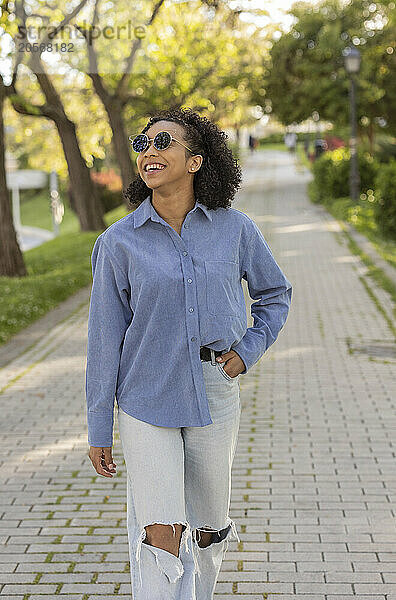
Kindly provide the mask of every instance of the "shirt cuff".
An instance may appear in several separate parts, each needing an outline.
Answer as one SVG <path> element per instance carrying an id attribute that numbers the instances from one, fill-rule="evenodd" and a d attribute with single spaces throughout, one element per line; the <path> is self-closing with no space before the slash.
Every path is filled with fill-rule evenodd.
<path id="1" fill-rule="evenodd" d="M 88 411 L 87 415 L 88 429 L 88 445 L 95 447 L 112 447 L 113 443 L 113 431 L 114 413 L 103 413 Z"/>

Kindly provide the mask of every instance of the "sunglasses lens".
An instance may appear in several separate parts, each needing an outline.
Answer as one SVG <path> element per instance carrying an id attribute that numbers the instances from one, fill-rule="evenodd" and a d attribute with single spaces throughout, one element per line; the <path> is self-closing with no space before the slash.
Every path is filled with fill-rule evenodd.
<path id="1" fill-rule="evenodd" d="M 144 134 L 139 134 L 133 139 L 132 143 L 132 147 L 134 151 L 139 153 L 143 151 L 147 148 L 148 142 L 148 137 Z"/>
<path id="2" fill-rule="evenodd" d="M 167 148 L 170 144 L 172 140 L 171 135 L 167 132 L 160 132 L 155 136 L 154 141 L 154 145 L 157 150 L 163 150 Z"/>

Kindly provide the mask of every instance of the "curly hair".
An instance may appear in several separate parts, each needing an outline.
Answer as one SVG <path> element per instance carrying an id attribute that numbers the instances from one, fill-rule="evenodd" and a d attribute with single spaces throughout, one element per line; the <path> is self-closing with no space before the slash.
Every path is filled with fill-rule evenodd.
<path id="1" fill-rule="evenodd" d="M 184 127 L 186 144 L 190 147 L 194 154 L 202 154 L 203 160 L 200 168 L 194 175 L 193 185 L 195 198 L 210 209 L 229 208 L 237 190 L 240 186 L 242 178 L 241 169 L 227 144 L 227 134 L 206 118 L 201 116 L 190 108 L 173 108 L 160 111 L 150 118 L 141 133 L 145 133 L 155 122 L 164 120 L 178 123 Z M 124 196 L 129 202 L 129 208 L 135 208 L 145 200 L 149 194 L 152 198 L 152 191 L 145 183 L 138 173 L 136 177 L 124 191 Z M 190 154 L 186 148 L 185 152 L 186 160 Z"/>

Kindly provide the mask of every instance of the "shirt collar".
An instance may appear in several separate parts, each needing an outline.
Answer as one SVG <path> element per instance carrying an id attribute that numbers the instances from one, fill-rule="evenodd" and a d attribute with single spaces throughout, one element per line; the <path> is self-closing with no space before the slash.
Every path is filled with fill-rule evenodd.
<path id="1" fill-rule="evenodd" d="M 145 200 L 134 210 L 134 229 L 142 225 L 151 217 L 151 220 L 159 222 L 159 215 L 155 210 L 151 202 L 151 197 L 147 196 Z M 199 208 L 203 211 L 209 220 L 212 221 L 212 217 L 211 210 L 207 206 L 197 201 L 196 200 L 194 208 L 189 212 L 192 212 Z"/>

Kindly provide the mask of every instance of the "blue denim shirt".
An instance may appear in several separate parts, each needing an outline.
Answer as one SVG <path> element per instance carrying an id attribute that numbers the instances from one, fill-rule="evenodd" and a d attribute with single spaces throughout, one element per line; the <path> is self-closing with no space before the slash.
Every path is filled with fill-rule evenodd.
<path id="1" fill-rule="evenodd" d="M 205 387 L 199 346 L 208 346 L 216 350 L 228 351 L 232 348 L 244 362 L 244 374 L 256 363 L 277 337 L 286 320 L 291 302 L 292 286 L 281 270 L 257 225 L 245 213 L 233 208 L 212 210 L 197 201 L 184 220 L 180 235 L 155 211 L 149 195 L 134 211 L 111 225 L 96 239 L 91 256 L 93 279 L 89 310 L 86 379 L 86 394 L 88 413 L 88 439 L 90 446 L 107 447 L 112 445 L 114 397 L 123 411 L 140 420 L 156 425 L 169 427 L 204 426 L 212 423 Z M 251 298 L 256 301 L 250 306 L 254 326 L 247 328 L 246 306 L 241 282 L 242 277 L 246 280 Z"/>

